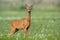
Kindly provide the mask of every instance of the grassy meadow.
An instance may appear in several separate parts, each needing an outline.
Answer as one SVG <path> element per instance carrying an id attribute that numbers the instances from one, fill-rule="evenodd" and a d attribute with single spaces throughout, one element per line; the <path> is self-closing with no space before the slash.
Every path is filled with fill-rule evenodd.
<path id="1" fill-rule="evenodd" d="M 25 18 L 27 16 L 27 12 L 24 10 L 20 11 L 22 10 L 18 11 L 0 11 L 0 40 L 60 40 L 60 12 L 58 11 L 56 11 L 56 9 L 51 10 L 53 11 L 49 10 L 50 11 L 46 10 L 48 11 L 44 10 L 46 11 L 42 10 L 43 11 L 39 10 L 32 10 L 31 17 L 31 25 L 29 31 L 29 36 L 24 37 L 26 36 L 22 35 L 24 34 L 23 30 L 20 30 L 13 35 L 11 36 L 8 35 L 11 29 L 10 23 L 12 20 L 19 19 L 17 20 Z"/>

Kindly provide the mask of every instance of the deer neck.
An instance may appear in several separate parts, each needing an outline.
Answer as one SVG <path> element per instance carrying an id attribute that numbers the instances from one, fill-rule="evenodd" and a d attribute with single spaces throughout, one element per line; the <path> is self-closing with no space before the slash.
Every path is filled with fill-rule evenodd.
<path id="1" fill-rule="evenodd" d="M 28 11 L 27 14 L 27 20 L 30 21 L 31 17 L 31 11 Z"/>

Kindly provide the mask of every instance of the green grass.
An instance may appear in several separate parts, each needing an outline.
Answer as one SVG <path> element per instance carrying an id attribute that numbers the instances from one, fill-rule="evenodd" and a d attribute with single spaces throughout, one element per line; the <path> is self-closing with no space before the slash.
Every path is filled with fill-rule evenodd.
<path id="1" fill-rule="evenodd" d="M 60 40 L 60 12 L 54 11 L 43 11 L 36 10 L 32 11 L 32 12 L 31 16 L 32 14 L 31 19 L 31 25 L 29 31 L 29 35 L 30 36 L 24 37 L 23 33 L 24 34 L 22 30 L 20 30 L 15 34 L 13 36 L 9 36 L 8 33 L 9 33 L 11 29 L 10 24 L 11 21 L 15 19 L 10 20 L 6 20 L 7 17 L 18 17 L 21 19 L 21 18 L 25 18 L 27 14 L 26 15 L 26 11 L 4 11 L 0 12 L 0 17 L 3 17 L 1 18 L 0 19 L 0 40 Z M 18 18 L 16 18 L 16 19 L 17 19 Z M 5 19 L 5 20 L 4 21 L 4 19 Z"/>

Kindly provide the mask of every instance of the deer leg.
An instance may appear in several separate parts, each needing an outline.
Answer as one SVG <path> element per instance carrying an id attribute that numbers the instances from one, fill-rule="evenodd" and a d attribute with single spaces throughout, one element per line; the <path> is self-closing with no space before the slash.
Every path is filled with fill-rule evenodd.
<path id="1" fill-rule="evenodd" d="M 12 28 L 12 31 L 11 29 L 10 35 L 12 35 L 16 32 L 16 28 Z"/>
<path id="2" fill-rule="evenodd" d="M 28 35 L 28 30 L 26 29 L 24 29 L 24 35 L 28 36 L 26 35 Z"/>
<path id="3" fill-rule="evenodd" d="M 29 26 L 25 29 L 28 31 L 29 30 Z"/>
<path id="4" fill-rule="evenodd" d="M 24 31 L 27 36 L 28 34 L 29 26 L 25 28 Z"/>

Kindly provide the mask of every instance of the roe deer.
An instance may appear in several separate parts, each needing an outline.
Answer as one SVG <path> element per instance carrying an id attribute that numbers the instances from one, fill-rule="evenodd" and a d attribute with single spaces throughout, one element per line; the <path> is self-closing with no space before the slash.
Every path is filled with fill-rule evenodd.
<path id="1" fill-rule="evenodd" d="M 29 30 L 30 25 L 31 13 L 32 6 L 30 5 L 26 5 L 27 13 L 27 18 L 26 18 L 22 20 L 15 20 L 11 22 L 11 25 L 12 29 L 10 33 L 10 35 L 14 34 L 16 32 L 20 29 L 22 29 L 26 35 L 28 32 L 28 28 Z"/>

